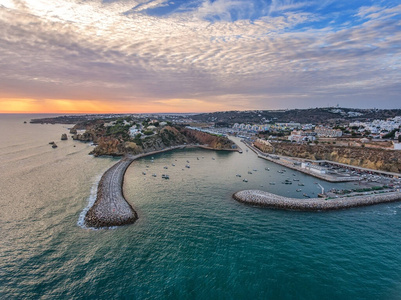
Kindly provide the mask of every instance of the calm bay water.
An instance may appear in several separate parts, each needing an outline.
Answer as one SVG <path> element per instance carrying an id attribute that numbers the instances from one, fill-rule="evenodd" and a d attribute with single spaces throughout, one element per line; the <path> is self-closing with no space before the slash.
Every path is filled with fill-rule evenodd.
<path id="1" fill-rule="evenodd" d="M 44 125 L 22 124 L 34 116 L 12 115 L 0 115 L 0 298 L 5 299 L 52 299 L 56 298 L 83 299 L 296 299 L 401 299 L 401 205 L 397 203 L 335 212 L 305 213 L 262 209 L 239 204 L 231 198 L 233 192 L 247 188 L 255 188 L 293 197 L 301 197 L 304 192 L 312 196 L 320 191 L 315 183 L 319 181 L 326 189 L 336 186 L 290 170 L 282 174 L 276 172 L 284 168 L 257 158 L 251 151 L 242 154 L 195 150 L 178 151 L 156 155 L 153 163 L 149 157 L 134 162 L 126 172 L 124 194 L 139 213 L 140 219 L 133 225 L 109 230 L 89 230 L 78 226 L 81 213 L 87 205 L 97 181 L 103 172 L 118 160 L 110 158 L 94 158 L 86 154 L 91 150 L 91 145 L 72 141 L 60 141 L 61 133 L 67 132 L 68 125 Z M 280 184 L 287 178 L 300 180 L 306 186 Z M 53 150 L 48 143 L 54 140 L 59 148 Z M 170 174 L 170 180 L 161 179 L 161 174 Z"/>

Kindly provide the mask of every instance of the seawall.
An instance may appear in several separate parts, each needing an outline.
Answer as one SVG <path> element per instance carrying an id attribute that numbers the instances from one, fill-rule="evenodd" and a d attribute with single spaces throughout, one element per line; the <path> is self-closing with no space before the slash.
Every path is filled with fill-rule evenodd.
<path id="1" fill-rule="evenodd" d="M 289 198 L 258 190 L 243 190 L 233 194 L 233 198 L 239 202 L 256 206 L 286 210 L 307 211 L 326 211 L 346 209 L 356 207 L 368 206 L 383 203 L 387 203 L 401 201 L 401 192 L 390 192 L 378 194 L 345 197 L 327 200 L 323 198 L 297 199 L 293 198 Z"/>

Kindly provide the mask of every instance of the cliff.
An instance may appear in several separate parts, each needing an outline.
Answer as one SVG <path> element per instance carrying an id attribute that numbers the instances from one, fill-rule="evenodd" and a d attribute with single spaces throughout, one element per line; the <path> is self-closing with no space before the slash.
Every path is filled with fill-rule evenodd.
<path id="1" fill-rule="evenodd" d="M 88 129 L 83 135 L 77 136 L 77 139 L 82 140 L 92 141 L 97 144 L 96 148 L 90 153 L 96 156 L 108 155 L 117 156 L 121 156 L 125 154 L 136 154 L 145 153 L 153 151 L 158 151 L 169 147 L 190 144 L 197 144 L 206 146 L 218 150 L 232 150 L 233 143 L 226 137 L 217 136 L 198 131 L 192 130 L 182 127 L 165 126 L 157 131 L 154 135 L 146 137 L 127 138 L 121 135 L 103 135 L 93 128 Z"/>
<path id="2" fill-rule="evenodd" d="M 328 160 L 360 167 L 391 172 L 401 173 L 401 155 L 399 151 L 387 150 L 370 148 L 356 147 L 344 147 L 333 145 L 310 145 L 286 143 L 274 143 L 270 146 L 255 142 L 254 145 L 262 151 L 266 153 L 272 153 L 285 156 L 295 157 L 316 160 Z"/>

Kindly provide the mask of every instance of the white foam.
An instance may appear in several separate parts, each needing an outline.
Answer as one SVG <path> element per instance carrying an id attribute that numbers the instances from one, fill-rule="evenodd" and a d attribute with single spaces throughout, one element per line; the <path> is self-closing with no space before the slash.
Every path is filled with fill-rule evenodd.
<path id="1" fill-rule="evenodd" d="M 80 214 L 77 223 L 77 225 L 82 228 L 87 229 L 94 229 L 96 228 L 87 227 L 84 220 L 86 215 L 89 210 L 94 204 L 96 200 L 97 196 L 97 192 L 99 183 L 101 179 L 102 175 L 98 175 L 95 179 L 95 181 L 91 188 L 91 190 L 90 194 L 88 198 L 88 203 L 87 205 Z"/>
<path id="2" fill-rule="evenodd" d="M 97 198 L 98 185 L 102 177 L 102 175 L 98 175 L 95 179 L 95 181 L 91 188 L 91 190 L 90 194 L 88 198 L 88 202 L 87 206 L 83 209 L 79 216 L 77 223 L 78 226 L 84 229 L 98 230 L 99 229 L 114 229 L 118 228 L 117 226 L 96 228 L 86 226 L 85 221 L 85 217 L 90 208 L 93 206 Z"/>

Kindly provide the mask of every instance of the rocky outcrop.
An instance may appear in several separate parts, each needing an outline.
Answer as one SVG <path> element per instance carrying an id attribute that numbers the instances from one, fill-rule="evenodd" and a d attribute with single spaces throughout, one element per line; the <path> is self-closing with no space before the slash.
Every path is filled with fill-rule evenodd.
<path id="1" fill-rule="evenodd" d="M 399 173 L 401 172 L 401 156 L 399 152 L 390 150 L 378 149 L 359 147 L 344 147 L 333 145 L 313 145 L 284 143 L 274 143 L 270 146 L 255 142 L 254 145 L 262 151 L 266 153 L 272 153 L 285 156 L 316 160 L 328 160 L 360 167 L 385 171 Z"/>
<path id="2" fill-rule="evenodd" d="M 68 139 L 67 134 L 63 133 L 61 136 L 61 140 L 67 140 Z"/>
<path id="3" fill-rule="evenodd" d="M 94 136 L 92 132 L 90 132 L 86 131 L 85 133 L 81 134 L 76 134 L 72 136 L 72 139 L 75 140 L 86 142 L 90 142 L 94 141 Z"/>

